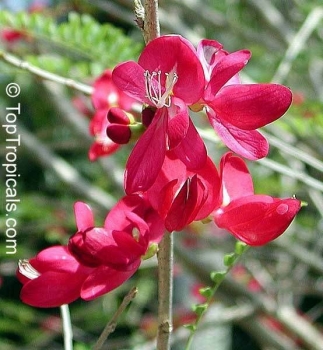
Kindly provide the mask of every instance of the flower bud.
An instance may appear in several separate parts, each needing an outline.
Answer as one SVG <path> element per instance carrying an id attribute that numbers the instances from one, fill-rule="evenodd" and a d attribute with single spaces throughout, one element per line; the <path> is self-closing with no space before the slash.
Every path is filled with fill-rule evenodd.
<path id="1" fill-rule="evenodd" d="M 131 131 L 129 125 L 113 124 L 109 124 L 106 130 L 106 132 L 108 137 L 114 142 L 118 144 L 127 144 L 129 141 L 131 137 Z"/>

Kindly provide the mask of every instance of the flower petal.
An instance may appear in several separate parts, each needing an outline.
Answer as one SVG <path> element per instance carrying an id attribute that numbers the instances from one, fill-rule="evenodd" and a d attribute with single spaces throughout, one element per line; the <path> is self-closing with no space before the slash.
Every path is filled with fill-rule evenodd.
<path id="1" fill-rule="evenodd" d="M 174 154 L 186 165 L 188 170 L 196 170 L 201 168 L 205 165 L 207 158 L 207 152 L 206 147 L 203 140 L 200 136 L 194 125 L 189 118 L 189 125 L 186 136 L 184 137 L 179 145 L 173 149 Z"/>
<path id="2" fill-rule="evenodd" d="M 38 253 L 36 257 L 33 261 L 33 267 L 41 273 L 50 270 L 64 272 L 68 272 L 72 273 L 78 270 L 80 266 L 79 262 L 75 258 L 69 251 L 66 246 L 53 246 L 43 250 L 39 253 Z"/>
<path id="3" fill-rule="evenodd" d="M 174 72 L 178 75 L 178 79 L 173 88 L 173 95 L 180 98 L 187 104 L 192 104 L 196 102 L 201 98 L 204 88 L 205 82 L 203 70 L 202 66 L 198 58 L 194 47 L 189 41 L 178 35 L 166 35 L 157 38 L 149 42 L 144 49 L 138 60 L 139 65 L 143 67 L 143 69 L 152 72 L 160 71 L 165 74 L 161 76 L 162 86 L 165 86 L 166 73 Z"/>
<path id="4" fill-rule="evenodd" d="M 115 67 L 112 73 L 112 79 L 115 85 L 121 90 L 129 96 L 139 101 L 147 104 L 151 104 L 150 100 L 146 97 L 145 80 L 145 69 L 143 68 L 137 63 L 133 61 L 128 61 L 119 64 Z"/>
<path id="5" fill-rule="evenodd" d="M 158 109 L 154 118 L 154 119 L 148 128 L 140 138 L 134 147 L 130 155 L 126 165 L 125 178 L 125 190 L 127 194 L 132 194 L 136 192 L 145 191 L 153 184 L 162 166 L 165 157 L 166 149 L 167 112 L 165 108 L 161 109 Z"/>
<path id="6" fill-rule="evenodd" d="M 220 228 L 224 228 L 231 232 L 236 237 L 249 245 L 256 246 L 263 245 L 273 240 L 282 234 L 290 224 L 301 207 L 300 201 L 296 199 L 280 199 L 262 195 L 255 195 L 241 198 L 232 202 L 227 206 L 216 210 L 214 218 L 216 223 Z"/>
<path id="7" fill-rule="evenodd" d="M 210 80 L 206 88 L 204 99 L 207 101 L 212 101 L 215 97 L 219 90 L 232 78 L 247 64 L 249 59 L 251 55 L 250 51 L 246 50 L 242 50 L 227 55 L 223 57 L 219 61 L 216 65 L 212 71 Z"/>
<path id="8" fill-rule="evenodd" d="M 226 205 L 235 199 L 246 196 L 253 195 L 254 191 L 252 178 L 250 174 L 246 165 L 242 159 L 233 155 L 232 153 L 228 152 L 221 159 L 221 163 L 220 167 L 222 186 L 222 205 Z"/>
<path id="9" fill-rule="evenodd" d="M 260 159 L 264 157 L 268 154 L 269 149 L 269 145 L 267 140 L 256 130 L 243 130 L 234 126 L 227 122 L 223 122 L 219 120 L 214 111 L 208 108 L 207 113 L 208 117 L 211 124 L 219 136 L 226 145 L 226 146 L 239 155 L 250 160 L 255 160 Z"/>
<path id="10" fill-rule="evenodd" d="M 90 228 L 94 227 L 94 219 L 92 211 L 90 207 L 90 206 L 83 202 L 78 201 L 74 205 L 74 213 L 77 227 L 78 231 L 84 231 Z"/>
<path id="11" fill-rule="evenodd" d="M 209 106 L 215 111 L 219 118 L 243 130 L 253 130 L 269 124 L 282 116 L 286 112 L 290 105 L 292 100 L 292 93 L 287 87 L 275 84 L 241 84 L 237 85 L 228 85 L 221 89 Z"/>
<path id="12" fill-rule="evenodd" d="M 81 291 L 81 298 L 85 300 L 91 300 L 102 295 L 111 291 L 118 287 L 132 276 L 137 270 L 140 264 L 139 260 L 137 264 L 132 270 L 126 271 L 119 271 L 106 266 L 102 266 L 94 271 L 86 280 L 83 285 Z"/>
<path id="13" fill-rule="evenodd" d="M 177 146 L 184 139 L 187 134 L 189 127 L 190 123 L 190 119 L 186 105 L 179 99 L 173 97 L 173 103 L 169 109 L 168 114 L 168 124 L 167 133 L 168 137 L 169 147 L 171 149 Z"/>
<path id="14" fill-rule="evenodd" d="M 20 296 L 23 302 L 32 306 L 45 308 L 54 307 L 58 307 L 64 304 L 68 304 L 79 298 L 82 284 L 87 276 L 83 274 L 75 273 L 68 273 L 49 271 L 30 281 L 23 286 Z"/>

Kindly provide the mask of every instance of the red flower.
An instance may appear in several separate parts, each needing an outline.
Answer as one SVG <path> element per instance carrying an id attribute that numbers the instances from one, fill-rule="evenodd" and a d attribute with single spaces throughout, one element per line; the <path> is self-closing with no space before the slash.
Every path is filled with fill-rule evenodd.
<path id="1" fill-rule="evenodd" d="M 200 139 L 196 130 L 190 121 L 187 106 L 196 102 L 202 97 L 205 82 L 202 68 L 193 46 L 185 39 L 180 36 L 171 35 L 160 37 L 150 42 L 144 49 L 137 62 L 130 61 L 119 64 L 113 71 L 113 81 L 119 88 L 132 97 L 156 110 L 153 120 L 135 146 L 127 162 L 125 177 L 125 189 L 128 194 L 147 190 L 154 182 L 162 166 L 167 149 L 177 148 L 178 156 L 190 169 L 195 169 L 203 166 L 206 160 L 206 150 L 204 144 Z M 193 140 L 187 136 L 188 132 L 193 136 Z"/>
<path id="2" fill-rule="evenodd" d="M 23 284 L 21 295 L 22 301 L 30 305 L 38 307 L 54 307 L 69 303 L 80 297 L 86 300 L 91 300 L 104 294 L 118 287 L 135 273 L 145 255 L 155 253 L 148 250 L 161 240 L 164 229 L 162 221 L 158 214 L 153 210 L 145 199 L 138 196 L 132 196 L 121 199 L 108 215 L 103 227 L 95 227 L 91 208 L 84 203 L 78 201 L 75 205 L 75 215 L 78 232 L 70 240 L 68 246 L 56 246 L 44 250 L 29 261 L 21 261 L 16 275 Z"/>
<path id="3" fill-rule="evenodd" d="M 161 170 L 154 184 L 147 192 L 148 198 L 153 206 L 164 220 L 167 231 L 179 231 L 195 220 L 201 220 L 207 217 L 213 211 L 215 206 L 218 201 L 220 184 L 219 177 L 217 170 L 210 158 L 208 158 L 204 166 L 196 171 L 190 171 L 182 161 L 176 158 L 175 152 L 168 152 L 166 156 Z"/>
<path id="4" fill-rule="evenodd" d="M 220 176 L 222 184 L 220 202 L 218 208 L 213 212 L 214 220 L 218 227 L 226 229 L 234 235 L 235 237 L 249 245 L 256 246 L 263 245 L 273 240 L 282 234 L 290 224 L 301 207 L 301 202 L 295 198 L 281 199 L 272 197 L 265 195 L 254 195 L 252 179 L 243 160 L 235 156 L 231 153 L 227 153 L 222 157 L 221 162 Z"/>
<path id="5" fill-rule="evenodd" d="M 274 121 L 282 116 L 288 109 L 292 101 L 292 95 L 290 90 L 285 86 L 274 84 L 241 84 L 239 80 L 238 73 L 248 62 L 251 56 L 250 51 L 244 50 L 231 53 L 224 51 L 221 44 L 215 41 L 209 40 L 203 40 L 198 44 L 197 52 L 203 66 L 207 83 L 206 84 L 203 98 L 200 102 L 206 106 L 206 111 L 211 124 L 222 140 L 229 148 L 238 154 L 248 159 L 254 160 L 267 156 L 269 147 L 267 140 L 255 129 L 257 129 Z"/>

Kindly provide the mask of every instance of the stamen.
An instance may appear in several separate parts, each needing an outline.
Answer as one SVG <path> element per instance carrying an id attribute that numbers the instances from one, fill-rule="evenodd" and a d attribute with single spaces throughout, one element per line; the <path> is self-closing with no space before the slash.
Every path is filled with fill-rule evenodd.
<path id="1" fill-rule="evenodd" d="M 145 71 L 144 75 L 145 79 L 145 83 L 146 97 L 158 108 L 164 107 L 162 106 L 170 107 L 171 101 L 172 90 L 174 86 L 178 79 L 178 75 L 174 72 L 169 73 L 165 73 L 166 78 L 165 85 L 165 90 L 163 94 L 162 92 L 161 75 L 161 71 L 149 73 L 149 71 Z"/>
<path id="2" fill-rule="evenodd" d="M 40 276 L 40 273 L 31 265 L 27 259 L 23 259 L 18 261 L 18 268 L 20 273 L 24 276 L 30 279 L 34 279 Z"/>

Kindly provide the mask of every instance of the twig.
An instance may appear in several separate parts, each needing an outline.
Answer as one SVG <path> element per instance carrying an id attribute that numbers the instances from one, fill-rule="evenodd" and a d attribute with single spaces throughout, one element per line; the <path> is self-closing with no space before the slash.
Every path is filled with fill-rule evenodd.
<path id="1" fill-rule="evenodd" d="M 93 87 L 73 80 L 68 78 L 63 77 L 53 73 L 46 71 L 16 57 L 3 51 L 0 51 L 0 59 L 16 67 L 27 71 L 43 79 L 55 82 L 61 84 L 79 91 L 87 95 L 91 95 L 93 91 Z"/>
<path id="2" fill-rule="evenodd" d="M 272 81 L 276 82 L 281 83 L 285 80 L 292 66 L 292 64 L 295 59 L 301 51 L 303 49 L 306 47 L 307 41 L 310 36 L 317 26 L 323 17 L 323 7 L 315 7 L 310 13 L 306 19 L 302 26 L 298 32 L 291 41 L 283 59 L 280 64 L 276 72 L 273 77 Z"/>
<path id="3" fill-rule="evenodd" d="M 172 331 L 172 304 L 173 282 L 173 233 L 166 233 L 159 245 L 158 258 L 158 322 L 157 345 L 157 350 L 168 350 L 170 347 L 170 334 Z"/>
<path id="4" fill-rule="evenodd" d="M 144 39 L 146 44 L 152 40 L 160 36 L 160 28 L 158 16 L 158 0 L 145 0 L 144 8 L 145 12 L 144 23 Z"/>
<path id="5" fill-rule="evenodd" d="M 133 287 L 124 298 L 121 304 L 113 316 L 104 329 L 95 345 L 94 344 L 93 350 L 97 350 L 101 349 L 104 343 L 110 334 L 115 330 L 117 323 L 118 319 L 120 316 L 124 311 L 130 302 L 136 297 L 138 290 L 136 287 Z"/>
<path id="6" fill-rule="evenodd" d="M 63 304 L 60 308 L 62 319 L 63 328 L 64 340 L 64 350 L 72 350 L 73 348 L 73 336 L 69 308 L 67 304 Z"/>

